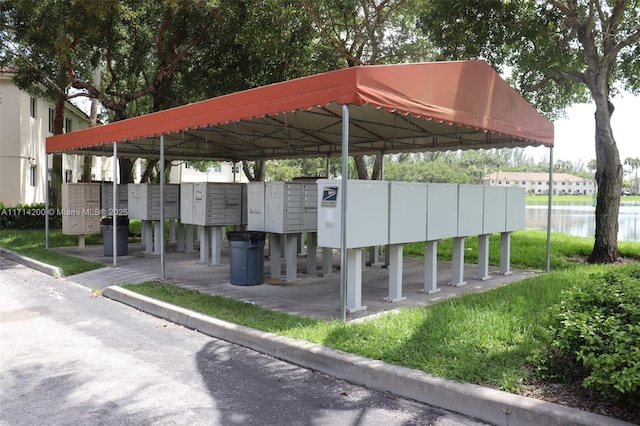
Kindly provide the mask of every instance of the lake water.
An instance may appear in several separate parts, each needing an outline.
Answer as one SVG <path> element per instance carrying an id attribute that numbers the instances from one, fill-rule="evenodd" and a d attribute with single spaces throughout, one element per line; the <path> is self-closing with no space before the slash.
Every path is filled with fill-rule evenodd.
<path id="1" fill-rule="evenodd" d="M 591 237 L 595 236 L 595 209 L 590 202 L 566 202 L 553 203 L 551 219 L 551 231 L 577 236 Z M 619 226 L 618 241 L 635 241 L 640 242 L 640 201 L 627 201 L 621 200 L 618 222 Z M 527 204 L 525 222 L 526 228 L 547 229 L 547 215 L 548 207 L 545 201 L 545 204 Z"/>

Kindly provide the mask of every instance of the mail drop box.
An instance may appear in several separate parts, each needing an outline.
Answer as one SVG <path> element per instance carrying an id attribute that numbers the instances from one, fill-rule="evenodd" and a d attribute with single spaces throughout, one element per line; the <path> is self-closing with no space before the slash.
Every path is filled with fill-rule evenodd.
<path id="1" fill-rule="evenodd" d="M 62 221 L 62 230 L 63 234 L 72 235 L 79 235 L 95 233 L 99 233 L 101 229 L 100 183 L 64 183 L 62 187 L 61 199 L 63 212 Z"/>
<path id="2" fill-rule="evenodd" d="M 113 212 L 113 183 L 107 183 L 109 182 L 101 184 L 101 206 L 104 211 L 109 212 Z M 127 184 L 117 184 L 117 208 L 120 216 L 126 216 L 125 212 L 128 212 L 128 188 Z M 107 214 L 111 216 L 111 213 Z"/>
<path id="3" fill-rule="evenodd" d="M 483 229 L 482 234 L 488 234 L 500 232 L 505 232 L 506 228 L 506 187 L 488 186 L 484 186 L 483 211 Z"/>
<path id="4" fill-rule="evenodd" d="M 460 184 L 458 187 L 457 237 L 464 237 L 476 235 L 481 235 L 483 232 L 483 201 L 484 195 L 483 186 Z"/>
<path id="5" fill-rule="evenodd" d="M 359 248 L 387 244 L 389 240 L 388 236 L 389 222 L 389 181 L 361 180 L 349 180 L 347 190 L 347 203 L 345 228 L 346 232 L 346 248 Z M 318 184 L 318 245 L 322 247 L 341 248 L 341 236 L 342 180 L 335 180 L 319 179 Z"/>
<path id="6" fill-rule="evenodd" d="M 180 217 L 182 223 L 206 226 L 240 225 L 242 217 L 242 184 L 238 183 L 210 182 L 199 182 L 195 183 L 180 183 Z"/>
<path id="7" fill-rule="evenodd" d="M 418 241 L 424 241 L 426 233 L 427 187 L 427 183 L 405 182 L 390 181 L 389 184 L 389 244 L 400 244 Z"/>
<path id="8" fill-rule="evenodd" d="M 506 187 L 506 222 L 505 231 L 508 232 L 524 229 L 525 227 L 525 218 L 526 202 L 525 189 L 521 187 Z"/>
<path id="9" fill-rule="evenodd" d="M 427 189 L 427 206 L 426 225 L 427 227 L 426 240 L 431 241 L 457 236 L 458 216 L 458 184 L 429 183 Z"/>
<path id="10" fill-rule="evenodd" d="M 168 184 L 164 185 L 164 205 L 162 205 L 160 197 L 160 184 L 128 184 L 128 202 L 129 218 L 136 219 L 154 221 L 160 220 L 161 208 L 164 208 L 164 219 L 171 219 L 179 218 L 180 211 L 179 204 L 179 199 L 180 185 L 176 184 Z"/>

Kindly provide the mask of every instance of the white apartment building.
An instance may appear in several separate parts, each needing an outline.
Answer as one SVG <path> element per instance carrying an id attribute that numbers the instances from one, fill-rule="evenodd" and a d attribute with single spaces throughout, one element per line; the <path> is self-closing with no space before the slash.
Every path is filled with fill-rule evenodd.
<path id="1" fill-rule="evenodd" d="M 9 67 L 0 71 L 0 200 L 4 205 L 11 206 L 44 202 L 47 177 L 52 165 L 51 155 L 45 165 L 45 137 L 52 135 L 54 114 L 54 106 L 53 102 L 31 96 L 17 87 L 12 80 L 15 71 Z M 70 103 L 66 103 L 64 115 L 64 128 L 66 132 L 88 127 L 89 123 L 87 115 Z M 74 155 L 63 155 L 63 181 L 77 182 L 82 172 L 82 156 Z"/>
<path id="2" fill-rule="evenodd" d="M 54 103 L 43 99 L 35 98 L 19 88 L 11 81 L 16 69 L 7 68 L 0 70 L 0 202 L 7 206 L 22 204 L 44 203 L 46 191 L 45 181 L 50 180 L 50 171 L 52 167 L 52 156 L 49 154 L 45 167 L 45 139 L 53 134 Z M 216 182 L 247 182 L 243 171 L 229 163 L 220 163 L 212 168 L 206 173 L 197 172 L 181 162 L 172 168 L 170 181 L 174 183 L 207 181 Z M 83 181 L 84 155 L 63 155 L 63 182 L 68 183 Z M 68 102 L 65 104 L 64 132 L 87 128 L 89 124 L 88 116 L 79 108 Z M 92 162 L 91 181 L 112 181 L 112 166 L 111 157 L 94 157 Z M 134 170 L 138 182 L 142 173 L 142 162 L 137 161 Z"/>
<path id="3" fill-rule="evenodd" d="M 527 194 L 534 195 L 543 195 L 549 193 L 549 175 L 545 173 L 507 172 L 494 172 L 484 176 L 480 184 L 494 186 L 513 186 L 524 187 Z M 553 195 L 592 195 L 596 190 L 594 180 L 561 173 L 553 173 Z"/>

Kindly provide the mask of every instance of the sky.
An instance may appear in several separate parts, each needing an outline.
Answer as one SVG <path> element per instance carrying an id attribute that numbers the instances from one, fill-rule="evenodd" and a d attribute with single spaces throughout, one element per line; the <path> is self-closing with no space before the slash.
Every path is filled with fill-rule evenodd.
<path id="1" fill-rule="evenodd" d="M 589 160 L 595 159 L 595 122 L 594 118 L 595 104 L 576 104 L 566 110 L 566 117 L 554 122 L 555 138 L 555 145 L 553 151 L 554 163 L 558 160 L 567 160 L 575 164 L 580 159 L 585 166 Z M 636 124 L 640 124 L 640 96 L 634 96 L 630 94 L 623 94 L 612 99 L 615 109 L 611 121 L 614 135 L 622 164 L 627 157 L 640 158 L 640 132 L 635 128 Z M 549 149 L 542 147 L 525 149 L 526 154 L 534 156 L 537 161 L 548 157 Z"/>

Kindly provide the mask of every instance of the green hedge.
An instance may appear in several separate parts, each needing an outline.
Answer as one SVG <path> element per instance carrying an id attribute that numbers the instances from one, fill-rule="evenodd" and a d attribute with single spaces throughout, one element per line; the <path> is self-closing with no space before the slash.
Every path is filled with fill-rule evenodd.
<path id="1" fill-rule="evenodd" d="M 5 206 L 0 202 L 0 229 L 18 229 L 45 230 L 45 204 L 43 203 L 28 205 L 19 204 L 15 207 Z M 49 225 L 50 229 L 60 229 L 62 226 L 62 216 L 55 208 L 49 208 Z"/>
<path id="2" fill-rule="evenodd" d="M 567 372 L 573 372 L 571 379 L 580 379 L 584 387 L 598 391 L 605 396 L 619 400 L 638 401 L 640 397 L 640 265 L 634 264 L 592 274 L 587 281 L 578 284 L 563 294 L 561 303 L 554 309 L 556 324 L 552 329 L 553 338 L 551 356 L 546 367 L 547 371 L 564 369 L 562 374 L 567 378 Z"/>

